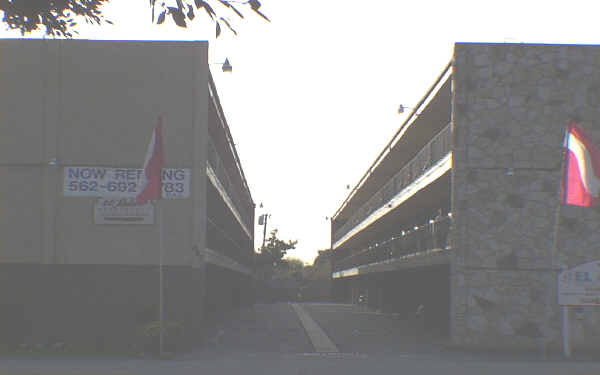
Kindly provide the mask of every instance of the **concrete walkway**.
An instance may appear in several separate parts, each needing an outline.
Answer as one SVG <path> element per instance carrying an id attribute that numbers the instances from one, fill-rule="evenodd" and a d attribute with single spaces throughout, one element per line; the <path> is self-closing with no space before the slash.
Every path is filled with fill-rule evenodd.
<path id="1" fill-rule="evenodd" d="M 292 306 L 299 318 L 314 348 L 317 353 L 338 353 L 339 351 L 335 344 L 331 340 L 324 332 L 321 328 L 301 306 L 297 304 L 292 304 Z"/>

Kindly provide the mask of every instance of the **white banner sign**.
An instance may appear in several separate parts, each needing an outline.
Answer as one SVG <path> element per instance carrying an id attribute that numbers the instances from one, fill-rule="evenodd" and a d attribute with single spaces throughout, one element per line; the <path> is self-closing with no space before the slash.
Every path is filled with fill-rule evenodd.
<path id="1" fill-rule="evenodd" d="M 139 168 L 115 168 L 93 167 L 64 167 L 64 196 L 120 197 L 136 197 L 141 186 L 143 169 Z M 191 168 L 164 168 L 162 171 L 162 197 L 166 199 L 179 199 L 188 198 L 190 194 Z"/>
<path id="2" fill-rule="evenodd" d="M 123 198 L 107 199 L 101 198 L 94 204 L 94 220 L 95 224 L 133 224 L 137 225 L 144 224 L 154 224 L 154 207 L 150 202 L 143 205 L 136 205 L 135 198 Z"/>
<path id="3" fill-rule="evenodd" d="M 582 306 L 589 305 L 600 305 L 600 261 L 595 261 L 580 265 L 568 270 L 561 272 L 558 277 L 558 305 Z"/>

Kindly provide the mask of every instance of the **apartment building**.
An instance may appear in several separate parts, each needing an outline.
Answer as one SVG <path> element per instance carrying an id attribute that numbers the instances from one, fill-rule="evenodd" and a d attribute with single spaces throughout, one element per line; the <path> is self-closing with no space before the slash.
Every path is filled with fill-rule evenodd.
<path id="1" fill-rule="evenodd" d="M 2 90 L 0 136 L 0 319 L 6 345 L 59 343 L 101 349 L 109 344 L 126 347 L 136 342 L 140 327 L 159 318 L 160 252 L 159 220 L 163 222 L 163 287 L 165 320 L 180 323 L 188 344 L 200 342 L 209 320 L 230 309 L 252 302 L 252 276 L 254 203 L 208 67 L 208 42 L 161 42 L 62 40 L 27 40 L 0 41 L 0 86 Z M 164 117 L 163 131 L 165 163 L 161 201 L 139 207 L 133 204 L 146 150 L 159 115 Z"/>
<path id="2" fill-rule="evenodd" d="M 334 294 L 338 300 L 370 304 L 373 308 L 397 312 L 409 318 L 424 307 L 426 328 L 450 337 L 455 345 L 463 346 L 538 350 L 541 346 L 555 350 L 561 349 L 564 330 L 562 310 L 557 301 L 557 279 L 559 272 L 600 258 L 599 210 L 563 205 L 559 218 L 558 245 L 554 249 L 554 237 L 561 182 L 564 131 L 570 121 L 578 122 L 600 145 L 600 99 L 599 46 L 567 45 L 457 43 L 451 61 L 408 115 L 405 121 L 335 214 L 331 222 L 332 246 L 334 257 Z M 594 348 L 600 340 L 597 328 L 600 317 L 595 306 L 578 306 L 566 319 L 573 347 L 585 350 Z"/>

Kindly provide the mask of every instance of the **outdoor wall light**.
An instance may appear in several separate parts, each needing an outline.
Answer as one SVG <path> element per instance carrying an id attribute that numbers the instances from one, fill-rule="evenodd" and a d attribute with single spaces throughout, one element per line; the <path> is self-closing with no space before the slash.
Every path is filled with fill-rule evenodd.
<path id="1" fill-rule="evenodd" d="M 413 107 L 407 107 L 401 104 L 400 104 L 398 108 L 398 114 L 402 114 L 404 113 L 406 109 L 411 109 L 415 111 L 415 115 L 417 116 L 421 114 L 416 112 L 417 109 Z"/>
<path id="2" fill-rule="evenodd" d="M 398 109 L 398 113 L 401 114 L 405 112 L 405 109 L 415 109 L 410 107 L 405 107 L 404 105 L 400 104 Z"/>
<path id="3" fill-rule="evenodd" d="M 223 63 L 213 63 L 211 64 L 216 64 L 221 65 L 222 71 L 225 72 L 232 72 L 232 66 L 228 59 L 227 57 Z"/>
<path id="4" fill-rule="evenodd" d="M 514 174 L 514 169 L 512 168 L 507 168 L 506 173 L 507 176 L 513 176 Z"/>
<path id="5" fill-rule="evenodd" d="M 232 72 L 232 67 L 227 57 L 222 66 L 222 71 L 225 72 Z"/>

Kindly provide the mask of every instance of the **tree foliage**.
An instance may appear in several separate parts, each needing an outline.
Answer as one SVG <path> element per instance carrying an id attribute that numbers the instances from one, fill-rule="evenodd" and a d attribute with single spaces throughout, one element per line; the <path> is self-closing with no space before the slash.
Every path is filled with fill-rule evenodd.
<path id="1" fill-rule="evenodd" d="M 290 266 L 285 258 L 284 258 L 289 250 L 295 249 L 297 241 L 287 241 L 282 240 L 277 237 L 278 230 L 276 229 L 271 231 L 270 235 L 265 244 L 255 256 L 255 268 L 260 278 L 265 279 L 271 279 L 275 274 L 279 273 L 283 270 L 287 270 Z"/>
<path id="2" fill-rule="evenodd" d="M 292 258 L 288 257 L 288 258 L 283 259 L 279 266 L 275 268 L 275 272 L 272 278 L 282 280 L 289 279 L 293 279 L 298 282 L 303 281 L 303 271 L 305 266 L 303 261 L 297 258 Z"/>
<path id="3" fill-rule="evenodd" d="M 43 27 L 47 35 L 72 37 L 74 33 L 78 33 L 73 29 L 77 24 L 75 20 L 76 16 L 82 18 L 88 23 L 100 25 L 103 22 L 111 23 L 111 21 L 104 19 L 101 8 L 110 0 L 0 0 L 0 9 L 3 13 L 3 17 L 2 21 L 11 29 L 20 31 L 22 35 L 38 30 Z"/>
<path id="4" fill-rule="evenodd" d="M 239 9 L 240 6 L 248 7 L 255 13 L 264 19 L 270 21 L 268 17 L 260 11 L 261 3 L 257 0 L 238 1 L 226 0 L 222 0 L 212 1 L 213 4 L 217 3 L 219 8 L 211 5 L 211 1 L 197 0 L 176 0 L 176 6 L 168 6 L 163 2 L 158 2 L 155 0 L 150 0 L 150 4 L 152 8 L 152 21 L 155 22 L 155 14 L 159 13 L 156 19 L 156 24 L 162 24 L 169 15 L 175 24 L 181 27 L 187 27 L 187 22 L 194 20 L 196 11 L 202 12 L 215 22 L 216 32 L 216 37 L 221 36 L 222 24 L 237 36 L 237 31 L 233 28 L 231 19 L 223 15 L 222 10 L 227 9 L 239 18 L 244 19 L 244 15 Z"/>
<path id="5" fill-rule="evenodd" d="M 296 240 L 287 242 L 282 240 L 277 237 L 278 229 L 273 229 L 270 234 L 269 238 L 267 238 L 265 245 L 261 248 L 258 256 L 260 264 L 264 263 L 268 264 L 277 263 L 281 263 L 287 252 L 289 250 L 295 249 L 297 242 Z"/>
<path id="6" fill-rule="evenodd" d="M 11 30 L 19 30 L 22 35 L 38 30 L 44 29 L 45 34 L 55 36 L 73 37 L 73 33 L 78 33 L 75 29 L 77 24 L 76 19 L 84 19 L 86 23 L 100 25 L 104 22 L 111 24 L 113 23 L 104 17 L 102 7 L 112 0 L 0 0 L 0 9 L 3 13 L 3 21 Z M 259 0 L 247 0 L 243 1 L 227 0 L 163 0 L 159 1 L 149 0 L 152 13 L 152 23 L 163 24 L 168 15 L 177 26 L 184 27 L 196 18 L 196 12 L 203 12 L 215 25 L 217 38 L 221 33 L 223 25 L 237 35 L 230 18 L 226 14 L 235 14 L 236 18 L 244 19 L 244 15 L 240 9 L 245 8 L 250 10 L 264 19 L 270 21 L 268 17 L 261 12 L 261 4 Z"/>
<path id="7" fill-rule="evenodd" d="M 318 255 L 315 259 L 312 265 L 304 267 L 303 271 L 304 279 L 312 281 L 321 280 L 326 280 L 330 279 L 332 270 L 331 258 L 331 254 L 330 250 L 320 250 Z"/>

